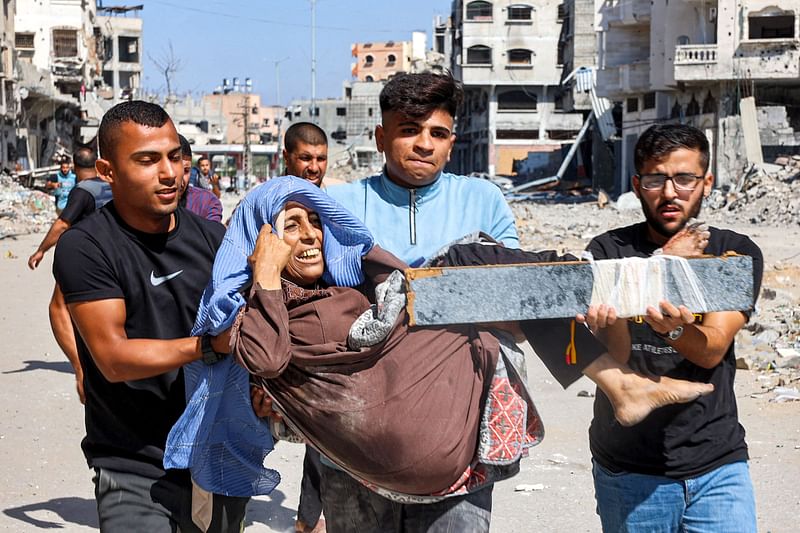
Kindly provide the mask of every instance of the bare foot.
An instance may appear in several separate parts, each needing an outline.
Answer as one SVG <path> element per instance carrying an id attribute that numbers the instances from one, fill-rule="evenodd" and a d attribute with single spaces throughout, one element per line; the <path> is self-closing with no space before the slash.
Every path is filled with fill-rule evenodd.
<path id="1" fill-rule="evenodd" d="M 634 373 L 627 373 L 620 387 L 616 388 L 613 395 L 609 397 L 614 408 L 616 418 L 622 426 L 632 426 L 644 420 L 653 410 L 666 405 L 691 402 L 702 396 L 712 393 L 714 389 L 713 384 L 708 384 L 675 379 L 667 377 L 651 378 Z"/>
<path id="2" fill-rule="evenodd" d="M 326 524 L 324 518 L 320 518 L 315 526 L 311 527 L 301 520 L 298 519 L 295 524 L 295 533 L 326 533 Z"/>

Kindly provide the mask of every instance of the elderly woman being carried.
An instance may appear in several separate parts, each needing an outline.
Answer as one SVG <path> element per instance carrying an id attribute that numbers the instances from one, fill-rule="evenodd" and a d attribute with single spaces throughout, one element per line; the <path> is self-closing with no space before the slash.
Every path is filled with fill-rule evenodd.
<path id="1" fill-rule="evenodd" d="M 393 298 L 386 298 L 406 265 L 368 239 L 355 255 L 348 247 L 359 240 L 348 233 L 357 222 L 345 211 L 328 200 L 321 209 L 316 193 L 294 178 L 280 178 L 255 189 L 284 187 L 289 194 L 258 193 L 262 202 L 271 197 L 277 204 L 262 212 L 265 222 L 258 231 L 254 248 L 232 243 L 227 236 L 222 249 L 234 246 L 247 253 L 253 283 L 229 333 L 233 356 L 253 377 L 253 381 L 265 390 L 294 431 L 337 464 L 366 483 L 403 494 L 444 494 L 454 489 L 475 464 L 482 416 L 501 351 L 500 334 L 486 325 L 471 324 L 445 327 L 409 327 L 405 309 Z M 639 422 L 653 410 L 669 403 L 688 402 L 712 390 L 708 385 L 662 378 L 658 381 L 637 374 L 607 354 L 606 349 L 581 326 L 576 346 L 586 364 L 580 369 L 610 397 L 620 423 L 630 425 Z M 547 333 L 527 335 L 540 357 L 563 356 L 564 341 L 550 342 L 557 334 L 549 324 Z M 361 325 L 361 333 L 381 330 L 370 343 L 354 340 L 353 325 L 362 318 L 384 314 L 385 306 L 397 312 L 365 328 Z M 529 397 L 516 387 L 528 404 L 527 434 L 520 437 L 535 441 L 539 422 Z M 512 255 L 512 263 L 537 261 L 537 254 L 500 248 L 499 258 Z M 536 331 L 536 321 L 529 321 L 525 333 Z M 385 282 L 378 290 L 381 303 L 376 306 L 376 287 Z M 474 245 L 476 254 L 482 254 L 483 245 Z M 349 278 L 341 287 L 336 278 Z M 467 244 L 461 255 L 473 252 Z M 360 226 L 357 235 L 369 235 Z M 562 324 L 568 332 L 569 319 Z"/>

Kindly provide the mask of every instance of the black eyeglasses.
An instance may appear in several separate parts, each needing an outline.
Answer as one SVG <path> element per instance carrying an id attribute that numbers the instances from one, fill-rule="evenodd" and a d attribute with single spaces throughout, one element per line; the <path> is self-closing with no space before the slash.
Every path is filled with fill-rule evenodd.
<path id="1" fill-rule="evenodd" d="M 644 175 L 638 175 L 640 187 L 646 190 L 662 190 L 667 180 L 672 180 L 675 190 L 688 191 L 694 190 L 699 182 L 704 177 L 691 174 L 677 174 L 673 176 L 669 176 L 662 174 L 648 174 Z"/>

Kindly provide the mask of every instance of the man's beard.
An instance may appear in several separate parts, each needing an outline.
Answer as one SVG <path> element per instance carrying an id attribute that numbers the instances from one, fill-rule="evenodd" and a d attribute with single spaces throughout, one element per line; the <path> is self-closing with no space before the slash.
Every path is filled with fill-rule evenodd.
<path id="1" fill-rule="evenodd" d="M 673 230 L 668 228 L 657 218 L 657 214 L 650 209 L 644 199 L 640 198 L 640 202 L 642 207 L 643 213 L 648 224 L 655 232 L 669 239 L 682 230 L 690 219 L 697 218 L 701 210 L 702 204 L 702 200 L 698 201 L 694 207 L 688 212 L 688 216 L 682 220 L 678 227 Z M 656 211 L 666 205 L 675 205 L 670 202 L 663 202 L 656 207 Z"/>

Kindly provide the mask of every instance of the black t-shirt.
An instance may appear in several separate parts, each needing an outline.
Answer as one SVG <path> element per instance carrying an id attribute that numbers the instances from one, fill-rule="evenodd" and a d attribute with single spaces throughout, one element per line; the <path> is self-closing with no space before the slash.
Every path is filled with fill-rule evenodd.
<path id="1" fill-rule="evenodd" d="M 58 217 L 71 225 L 73 225 L 93 213 L 112 199 L 110 185 L 99 178 L 92 178 L 80 181 L 70 193 L 67 199 L 67 204 Z"/>
<path id="2" fill-rule="evenodd" d="M 181 208 L 175 212 L 176 222 L 174 230 L 163 234 L 148 234 L 133 229 L 121 220 L 111 201 L 94 216 L 88 217 L 62 234 L 55 252 L 54 273 L 68 303 L 124 298 L 126 307 L 125 330 L 129 338 L 171 339 L 189 336 L 202 293 L 210 277 L 213 260 L 224 233 L 222 224 L 203 219 Z M 90 465 L 156 477 L 163 474 L 162 459 L 168 433 L 186 405 L 182 370 L 175 370 L 152 378 L 120 383 L 109 383 L 98 369 L 83 340 L 77 335 L 79 355 L 84 371 L 86 436 L 81 444 Z"/>
<path id="3" fill-rule="evenodd" d="M 685 479 L 706 473 L 720 466 L 748 458 L 744 429 L 739 423 L 733 386 L 736 368 L 733 342 L 720 364 L 711 369 L 705 369 L 686 360 L 664 340 L 658 337 L 646 323 L 636 319 L 628 319 L 632 348 L 629 364 L 635 371 L 648 375 L 669 377 L 714 384 L 715 392 L 686 404 L 666 406 L 655 411 L 641 423 L 631 427 L 623 427 L 616 422 L 612 408 L 606 396 L 598 389 L 594 407 L 594 417 L 590 429 L 590 446 L 594 459 L 603 467 L 614 472 L 623 471 Z M 593 239 L 587 248 L 596 259 L 614 259 L 628 257 L 649 257 L 658 246 L 647 240 L 645 222 L 610 231 Z M 711 235 L 705 253 L 718 256 L 730 251 L 753 257 L 754 295 L 758 295 L 763 269 L 763 258 L 760 249 L 746 236 L 727 230 L 710 228 Z"/>
<path id="4" fill-rule="evenodd" d="M 91 193 L 84 189 L 76 187 L 70 193 L 67 200 L 67 204 L 59 216 L 63 220 L 71 225 L 75 224 L 79 221 L 93 213 L 96 209 L 95 200 Z"/>

